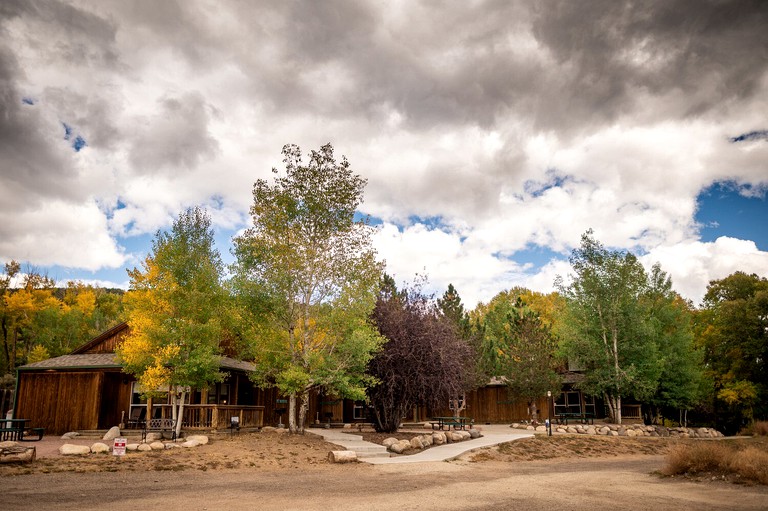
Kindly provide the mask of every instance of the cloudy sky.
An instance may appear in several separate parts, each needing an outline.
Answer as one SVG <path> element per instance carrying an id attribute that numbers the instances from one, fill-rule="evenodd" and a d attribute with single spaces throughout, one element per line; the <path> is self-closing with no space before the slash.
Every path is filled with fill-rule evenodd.
<path id="1" fill-rule="evenodd" d="M 3 0 L 0 4 L 0 263 L 14 259 L 64 282 L 72 279 L 127 288 L 126 269 L 139 265 L 156 230 L 167 228 L 180 211 L 191 205 L 206 205 L 216 226 L 219 249 L 228 260 L 231 235 L 248 225 L 252 183 L 281 165 L 281 146 L 295 142 L 307 152 L 329 141 L 368 182 L 362 211 L 377 225 L 376 245 L 390 272 L 401 282 L 425 272 L 438 293 L 452 282 L 470 307 L 516 284 L 550 292 L 556 274 L 568 275 L 567 257 L 589 227 L 606 246 L 634 251 L 648 266 L 659 261 L 681 294 L 698 304 L 709 281 L 740 270 L 768 276 L 768 3 L 759 1 L 467 1 L 442 3 L 429 1 L 78 1 Z"/>

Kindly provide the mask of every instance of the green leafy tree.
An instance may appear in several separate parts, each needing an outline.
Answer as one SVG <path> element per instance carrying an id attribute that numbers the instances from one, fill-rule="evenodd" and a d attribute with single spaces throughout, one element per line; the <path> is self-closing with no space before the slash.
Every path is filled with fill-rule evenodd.
<path id="1" fill-rule="evenodd" d="M 728 433 L 734 433 L 754 418 L 768 419 L 768 302 L 768 278 L 737 272 L 725 278 L 713 281 L 709 284 L 698 322 L 698 342 L 703 348 L 708 377 L 713 385 L 713 397 L 719 427 Z"/>
<path id="2" fill-rule="evenodd" d="M 538 313 L 527 306 L 519 295 L 513 302 L 508 293 L 502 293 L 493 299 L 483 318 L 481 358 L 481 363 L 485 374 L 500 378 L 505 382 L 511 397 L 523 399 L 527 404 L 531 420 L 536 421 L 538 412 L 536 402 L 538 398 L 546 395 L 547 391 L 560 390 L 562 379 L 558 373 L 557 342 L 550 326 L 543 323 Z"/>
<path id="3" fill-rule="evenodd" d="M 311 153 L 307 164 L 303 162 L 299 146 L 287 145 L 283 148 L 285 175 L 274 169 L 274 184 L 260 179 L 253 186 L 252 226 L 235 239 L 234 285 L 241 304 L 241 316 L 254 333 L 252 352 L 257 368 L 254 379 L 262 385 L 274 385 L 289 398 L 288 423 L 291 433 L 304 431 L 310 391 L 316 389 L 355 399 L 365 399 L 365 388 L 373 381 L 365 374 L 365 366 L 382 342 L 370 321 L 382 268 L 371 245 L 372 228 L 364 220 L 355 220 L 356 209 L 362 201 L 365 180 L 353 173 L 346 158 L 336 161 L 332 146 L 328 144 Z"/>
<path id="4" fill-rule="evenodd" d="M 448 287 L 441 298 L 437 298 L 437 305 L 440 312 L 453 326 L 459 338 L 469 345 L 473 356 L 466 359 L 466 366 L 463 372 L 468 382 L 474 382 L 464 386 L 470 388 L 477 388 L 487 383 L 487 378 L 480 368 L 477 358 L 480 351 L 480 338 L 472 328 L 469 314 L 465 309 L 460 296 L 454 285 L 449 283 Z M 467 405 L 466 395 L 463 391 L 461 395 L 454 396 L 451 400 L 451 405 L 454 415 L 458 417 Z"/>
<path id="5" fill-rule="evenodd" d="M 678 419 L 681 424 L 686 424 L 687 412 L 700 403 L 703 397 L 704 380 L 703 367 L 703 351 L 695 348 L 693 330 L 693 312 L 690 304 L 673 291 L 671 280 L 656 264 L 649 277 L 649 288 L 643 300 L 648 309 L 647 319 L 655 333 L 661 372 L 655 394 L 649 399 L 650 409 L 648 421 L 657 424 L 659 412 L 666 409 L 679 412 Z"/>
<path id="6" fill-rule="evenodd" d="M 585 380 L 580 387 L 592 395 L 603 395 L 608 406 L 611 420 L 621 424 L 621 405 L 623 396 L 631 396 L 641 400 L 650 398 L 656 390 L 662 369 L 653 325 L 648 320 L 648 303 L 644 299 L 649 288 L 648 275 L 634 254 L 608 250 L 593 238 L 591 229 L 581 237 L 581 247 L 573 251 L 570 262 L 575 274 L 570 285 L 565 286 L 559 278 L 556 284 L 566 302 L 560 333 L 564 354 L 585 369 Z"/>
<path id="7" fill-rule="evenodd" d="M 215 248 L 210 219 L 203 209 L 193 208 L 182 212 L 169 231 L 156 233 L 151 252 L 146 258 L 141 269 L 129 270 L 131 289 L 125 298 L 130 333 L 116 351 L 126 370 L 135 376 L 149 396 L 153 391 L 168 389 L 173 399 L 173 418 L 182 417 L 187 388 L 206 388 L 224 377 L 219 368 L 222 335 L 221 318 L 226 298 L 221 285 L 223 267 L 219 253 Z M 182 420 L 176 420 L 176 433 L 180 432 Z"/>
<path id="8" fill-rule="evenodd" d="M 460 336 L 466 339 L 469 337 L 469 332 L 470 328 L 468 315 L 464 308 L 460 295 L 453 285 L 449 283 L 448 287 L 442 297 L 437 299 L 438 307 L 442 314 L 454 324 Z"/>

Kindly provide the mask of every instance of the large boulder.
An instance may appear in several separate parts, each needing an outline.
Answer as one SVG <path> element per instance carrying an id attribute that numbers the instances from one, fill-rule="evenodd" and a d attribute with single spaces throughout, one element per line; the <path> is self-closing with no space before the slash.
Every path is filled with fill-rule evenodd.
<path id="1" fill-rule="evenodd" d="M 385 439 L 382 443 L 383 446 L 387 448 L 388 448 L 399 441 L 397 439 L 393 437 L 390 437 Z"/>
<path id="2" fill-rule="evenodd" d="M 407 440 L 401 440 L 396 443 L 390 446 L 389 450 L 397 454 L 401 454 L 411 448 L 411 443 Z"/>
<path id="3" fill-rule="evenodd" d="M 199 442 L 200 445 L 205 445 L 209 443 L 209 437 L 204 435 L 189 435 L 184 438 L 188 441 L 193 440 Z"/>
<path id="4" fill-rule="evenodd" d="M 139 444 L 137 448 L 137 451 L 142 452 L 151 451 L 152 449 L 149 444 L 143 443 L 141 444 Z"/>
<path id="5" fill-rule="evenodd" d="M 91 450 L 89 446 L 81 445 L 68 444 L 64 444 L 59 447 L 59 453 L 63 455 L 77 455 L 90 454 Z"/>
<path id="6" fill-rule="evenodd" d="M 93 453 L 106 453 L 110 452 L 110 447 L 106 444 L 102 442 L 98 442 L 94 444 L 90 447 L 90 451 Z"/>
<path id="7" fill-rule="evenodd" d="M 62 435 L 61 438 L 63 440 L 76 438 L 77 437 L 81 435 L 77 432 L 73 432 L 75 431 L 71 432 L 68 432 Z"/>
<path id="8" fill-rule="evenodd" d="M 446 437 L 445 433 L 441 432 L 433 432 L 432 434 L 433 444 L 436 445 L 442 445 L 446 443 Z"/>
<path id="9" fill-rule="evenodd" d="M 155 441 L 162 440 L 162 433 L 158 432 L 148 432 L 145 439 L 146 443 L 151 443 Z"/>
<path id="10" fill-rule="evenodd" d="M 198 440 L 188 440 L 180 444 L 182 447 L 189 448 L 196 447 L 202 445 Z"/>
<path id="11" fill-rule="evenodd" d="M 482 435 L 480 430 L 475 428 L 473 428 L 469 430 L 469 433 L 471 438 L 474 439 L 481 437 Z"/>
<path id="12" fill-rule="evenodd" d="M 410 441 L 410 445 L 412 449 L 420 450 L 424 448 L 425 446 L 420 436 L 415 436 L 417 437 L 413 437 Z"/>
<path id="13" fill-rule="evenodd" d="M 154 441 L 149 444 L 151 450 L 164 450 L 165 448 L 165 444 L 161 441 L 157 440 L 159 441 Z"/>
<path id="14" fill-rule="evenodd" d="M 103 437 L 102 439 L 108 443 L 112 442 L 115 438 L 119 437 L 121 434 L 120 428 L 116 426 L 112 427 L 112 429 L 111 427 Z"/>

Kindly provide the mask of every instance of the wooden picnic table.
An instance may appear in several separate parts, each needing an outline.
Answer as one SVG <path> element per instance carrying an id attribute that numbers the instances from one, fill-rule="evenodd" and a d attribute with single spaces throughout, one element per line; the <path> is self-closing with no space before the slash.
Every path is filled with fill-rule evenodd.
<path id="1" fill-rule="evenodd" d="M 37 441 L 42 440 L 44 432 L 44 428 L 33 428 L 28 424 L 32 421 L 29 419 L 2 419 L 0 422 L 0 441 Z M 38 438 L 31 438 L 36 434 Z M 28 438 L 24 438 L 26 433 Z"/>
<path id="2" fill-rule="evenodd" d="M 467 426 L 471 427 L 473 424 L 473 419 L 466 417 L 454 417 L 433 417 L 429 420 L 433 430 L 436 429 L 443 430 L 447 426 L 449 430 L 453 427 L 455 429 L 459 429 L 464 430 Z"/>
<path id="3" fill-rule="evenodd" d="M 569 421 L 574 422 L 579 422 L 583 424 L 594 424 L 594 414 L 584 412 L 582 413 L 560 413 L 555 415 L 554 420 L 559 424 L 563 424 L 567 425 Z"/>

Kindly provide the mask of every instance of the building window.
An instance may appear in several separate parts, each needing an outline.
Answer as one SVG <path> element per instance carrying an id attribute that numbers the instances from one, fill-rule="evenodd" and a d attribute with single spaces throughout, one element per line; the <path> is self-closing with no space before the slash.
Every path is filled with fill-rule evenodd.
<path id="1" fill-rule="evenodd" d="M 581 396 L 579 391 L 565 391 L 560 394 L 554 405 L 555 411 L 555 415 L 579 415 L 582 413 L 581 400 Z M 594 403 L 593 408 L 594 410 Z"/>
<path id="2" fill-rule="evenodd" d="M 363 401 L 355 401 L 353 408 L 353 419 L 360 420 L 365 419 L 366 406 Z"/>

